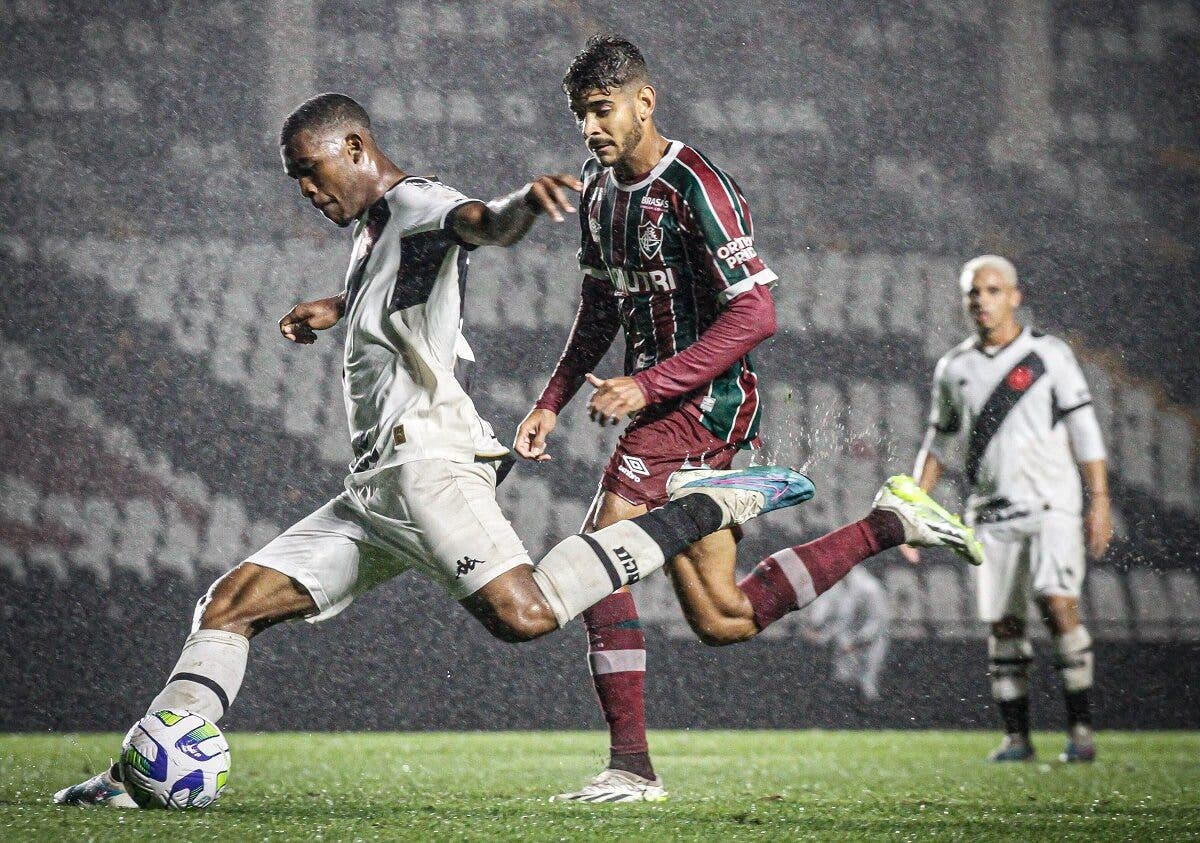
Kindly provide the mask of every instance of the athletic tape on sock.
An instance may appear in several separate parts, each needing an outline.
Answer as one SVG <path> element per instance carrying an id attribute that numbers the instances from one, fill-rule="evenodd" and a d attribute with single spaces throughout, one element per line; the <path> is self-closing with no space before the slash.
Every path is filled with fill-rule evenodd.
<path id="1" fill-rule="evenodd" d="M 1028 693 L 1028 673 L 1033 651 L 1029 639 L 999 639 L 991 635 L 988 640 L 989 664 L 989 673 L 993 698 L 999 701 L 1009 701 L 1026 697 Z"/>
<path id="2" fill-rule="evenodd" d="M 1082 691 L 1092 688 L 1094 676 L 1094 658 L 1092 650 L 1092 640 L 1086 628 L 1080 625 L 1066 634 L 1052 637 L 1055 657 L 1055 665 L 1063 683 L 1064 690 L 1068 692 Z"/>
<path id="3" fill-rule="evenodd" d="M 190 634 L 185 641 L 181 654 L 166 684 L 150 705 L 149 712 L 165 709 L 187 710 L 200 715 L 214 722 L 218 721 L 235 699 L 243 680 L 248 657 L 249 641 L 244 635 L 218 630 L 199 630 Z"/>
<path id="4" fill-rule="evenodd" d="M 632 521 L 621 521 L 588 535 L 571 536 L 556 545 L 535 567 L 533 575 L 555 615 L 560 627 L 582 612 L 619 588 L 637 582 L 662 567 L 665 561 L 663 550 L 642 528 Z"/>

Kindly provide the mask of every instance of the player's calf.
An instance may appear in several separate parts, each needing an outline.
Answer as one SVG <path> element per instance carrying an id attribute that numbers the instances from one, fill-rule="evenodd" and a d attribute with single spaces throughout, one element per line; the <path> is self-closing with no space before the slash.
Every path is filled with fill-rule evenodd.
<path id="1" fill-rule="evenodd" d="M 1094 760 L 1096 753 L 1089 697 L 1094 675 L 1094 658 L 1092 650 L 1092 640 L 1086 628 L 1081 625 L 1066 633 L 1054 635 L 1053 642 L 1055 667 L 1061 679 L 1066 707 L 1068 724 L 1068 743 L 1059 759 L 1068 762 Z"/>
<path id="2" fill-rule="evenodd" d="M 999 637 L 994 629 L 988 641 L 989 673 L 992 694 L 1004 724 L 1005 736 L 1000 746 L 990 754 L 989 760 L 996 762 L 1033 760 L 1035 753 L 1030 738 L 1030 725 L 1028 691 L 1028 677 L 1032 656 L 1032 644 L 1020 632 L 1019 637 Z M 1014 625 L 1010 620 L 997 625 L 1005 632 L 1011 632 Z"/>

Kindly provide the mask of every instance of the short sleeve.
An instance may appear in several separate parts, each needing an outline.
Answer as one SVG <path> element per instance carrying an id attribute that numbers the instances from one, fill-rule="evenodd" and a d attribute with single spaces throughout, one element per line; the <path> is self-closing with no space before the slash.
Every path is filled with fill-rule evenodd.
<path id="1" fill-rule="evenodd" d="M 1052 374 L 1052 383 L 1054 399 L 1059 413 L 1067 413 L 1092 403 L 1092 397 L 1085 377 L 1073 352 L 1065 342 L 1059 341 L 1055 343 L 1058 349 L 1055 368 Z"/>
<path id="2" fill-rule="evenodd" d="M 959 399 L 948 375 L 949 361 L 944 358 L 937 364 L 934 373 L 931 400 L 931 407 L 928 422 L 929 427 L 938 434 L 949 435 L 960 433 L 962 426 L 962 414 Z"/>
<path id="3" fill-rule="evenodd" d="M 679 162 L 690 171 L 692 178 L 685 194 L 690 222 L 695 237 L 704 252 L 704 262 L 710 283 L 724 303 L 758 284 L 772 285 L 778 278 L 763 262 L 754 245 L 753 226 L 749 204 L 734 181 L 693 150 L 686 148 L 679 153 Z"/>
<path id="4" fill-rule="evenodd" d="M 469 198 L 458 191 L 432 179 L 409 177 L 397 186 L 393 206 L 398 213 L 402 236 L 409 236 L 429 231 L 446 229 L 450 213 L 462 205 L 478 201 Z"/>

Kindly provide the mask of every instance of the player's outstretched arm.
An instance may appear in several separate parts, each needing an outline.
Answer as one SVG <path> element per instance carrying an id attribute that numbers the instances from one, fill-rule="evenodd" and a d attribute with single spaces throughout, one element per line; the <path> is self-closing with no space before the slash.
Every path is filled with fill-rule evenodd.
<path id="1" fill-rule="evenodd" d="M 300 344 L 310 344 L 316 341 L 315 331 L 329 329 L 343 317 L 345 305 L 345 292 L 338 295 L 298 304 L 280 320 L 279 327 L 283 336 L 293 342 Z"/>
<path id="2" fill-rule="evenodd" d="M 460 206 L 454 213 L 452 220 L 453 230 L 462 240 L 475 245 L 492 245 L 509 246 L 521 239 L 532 226 L 538 214 L 545 213 L 556 222 L 562 222 L 566 213 L 573 213 L 575 209 L 569 201 L 567 190 L 579 192 L 583 185 L 577 177 L 562 174 L 540 176 L 518 191 L 486 203 L 472 202 Z"/>
<path id="3" fill-rule="evenodd" d="M 586 275 L 582 283 L 580 303 L 566 346 L 546 386 L 534 407 L 519 426 L 513 448 L 523 458 L 543 462 L 552 459 L 545 449 L 546 439 L 556 426 L 558 414 L 578 390 L 590 372 L 603 358 L 620 328 L 620 320 L 615 298 L 610 293 L 605 283 Z"/>

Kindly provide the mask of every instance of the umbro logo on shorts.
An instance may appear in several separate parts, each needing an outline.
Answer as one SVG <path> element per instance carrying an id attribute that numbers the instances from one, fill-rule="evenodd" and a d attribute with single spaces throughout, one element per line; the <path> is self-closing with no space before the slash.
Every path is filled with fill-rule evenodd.
<path id="1" fill-rule="evenodd" d="M 620 472 L 634 481 L 640 483 L 642 477 L 650 477 L 650 471 L 643 460 L 639 457 L 628 455 L 622 455 L 622 464 L 617 468 Z"/>

